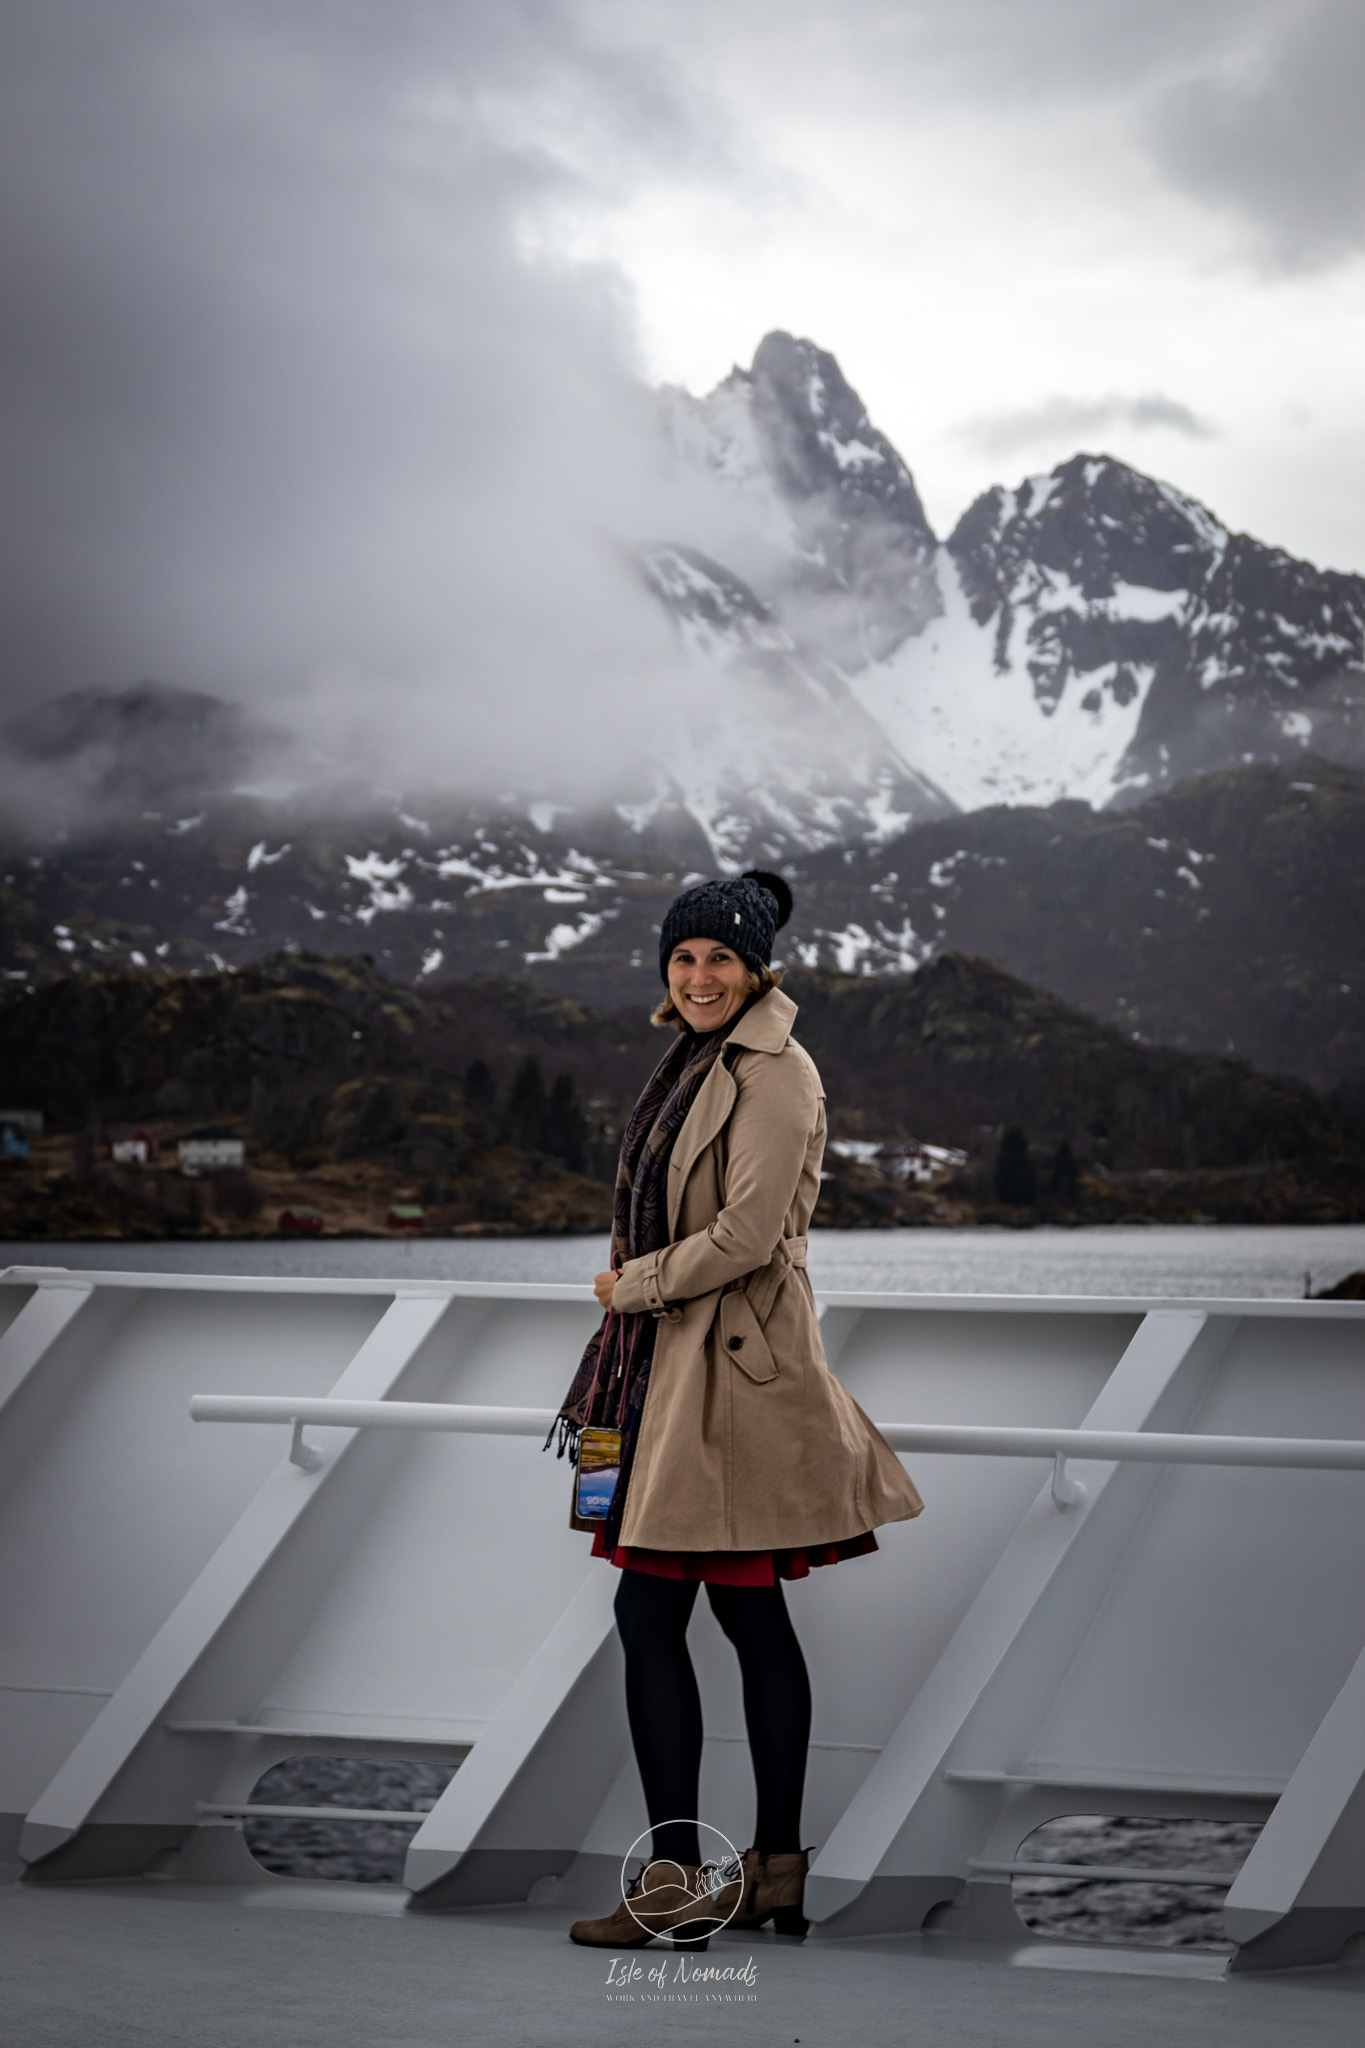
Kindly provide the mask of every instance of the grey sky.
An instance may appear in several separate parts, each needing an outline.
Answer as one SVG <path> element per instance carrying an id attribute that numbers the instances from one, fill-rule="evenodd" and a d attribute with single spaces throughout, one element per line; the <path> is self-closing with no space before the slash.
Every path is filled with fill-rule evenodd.
<path id="1" fill-rule="evenodd" d="M 1095 442 L 1193 491 L 1233 524 L 1342 567 L 1365 567 L 1362 200 L 1360 93 L 1365 11 L 1334 0 L 591 0 L 10 0 L 0 25 L 1 693 L 13 707 L 84 684 L 154 675 L 306 716 L 334 750 L 405 773 L 413 760 L 496 778 L 509 764 L 609 756 L 644 678 L 673 681 L 669 639 L 624 567 L 616 542 L 664 531 L 669 509 L 641 425 L 641 384 L 670 378 L 704 389 L 776 325 L 829 346 L 911 464 L 941 532 L 977 492 Z"/>

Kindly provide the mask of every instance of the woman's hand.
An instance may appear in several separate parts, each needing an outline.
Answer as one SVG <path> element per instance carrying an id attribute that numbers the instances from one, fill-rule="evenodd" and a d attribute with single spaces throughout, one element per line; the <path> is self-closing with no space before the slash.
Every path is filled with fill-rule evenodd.
<path id="1" fill-rule="evenodd" d="M 608 1311 L 612 1310 L 614 1291 L 618 1275 L 612 1271 L 597 1273 L 594 1280 L 594 1292 L 597 1300 L 604 1310 Z"/>

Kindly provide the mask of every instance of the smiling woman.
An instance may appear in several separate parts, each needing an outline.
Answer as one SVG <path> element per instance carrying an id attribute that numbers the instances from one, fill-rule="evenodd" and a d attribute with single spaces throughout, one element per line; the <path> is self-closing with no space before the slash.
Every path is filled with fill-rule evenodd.
<path id="1" fill-rule="evenodd" d="M 755 972 L 723 941 L 704 939 L 687 939 L 672 949 L 667 965 L 668 996 L 653 1014 L 654 1022 L 705 1033 L 718 1029 L 731 1021 L 750 996 L 777 985 L 770 969 L 762 966 Z"/>
<path id="2" fill-rule="evenodd" d="M 796 1011 L 770 969 L 773 942 L 792 905 L 782 878 L 758 871 L 688 889 L 671 905 L 660 930 L 659 963 L 669 993 L 653 1017 L 679 1033 L 644 1089 L 623 1139 L 615 1193 L 611 1269 L 594 1286 L 607 1316 L 588 1346 L 560 1412 L 561 1443 L 578 1463 L 573 1526 L 594 1531 L 593 1555 L 622 1568 L 615 1609 L 625 1654 L 627 1709 L 652 1831 L 653 1860 L 612 1915 L 574 1924 L 571 1939 L 588 1946 L 639 1947 L 657 1935 L 701 1947 L 719 1924 L 805 1933 L 800 1815 L 810 1721 L 810 1684 L 780 1582 L 876 1549 L 874 1527 L 918 1514 L 921 1500 L 891 1450 L 827 1367 L 806 1268 L 806 1232 L 819 1188 L 825 1137 L 824 1094 L 812 1060 L 790 1035 Z M 739 1660 L 757 1796 L 754 1846 L 707 1891 L 696 1821 L 703 1718 L 685 1635 L 700 1583 Z"/>

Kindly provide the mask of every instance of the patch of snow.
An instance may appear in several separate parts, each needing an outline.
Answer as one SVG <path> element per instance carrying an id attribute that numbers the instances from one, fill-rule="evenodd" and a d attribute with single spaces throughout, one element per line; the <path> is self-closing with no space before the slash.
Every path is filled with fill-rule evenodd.
<path id="1" fill-rule="evenodd" d="M 859 971 L 859 963 L 875 946 L 871 936 L 860 924 L 851 923 L 844 931 L 829 934 L 839 972 L 850 974 Z"/>
<path id="2" fill-rule="evenodd" d="M 141 951 L 134 949 L 129 952 L 130 962 L 140 968 L 146 968 L 148 964 L 146 957 Z"/>
<path id="3" fill-rule="evenodd" d="M 638 835 L 643 833 L 667 802 L 667 793 L 660 788 L 653 797 L 639 804 L 617 803 L 614 807 L 615 813 Z"/>
<path id="4" fill-rule="evenodd" d="M 400 879 L 403 872 L 403 863 L 400 859 L 386 860 L 372 850 L 363 857 L 343 856 L 349 877 L 366 883 L 369 888 L 369 901 L 356 910 L 355 916 L 363 925 L 368 926 L 378 914 L 404 911 L 411 908 L 415 900 L 411 887 Z"/>
<path id="5" fill-rule="evenodd" d="M 1113 596 L 1101 607 L 1107 616 L 1117 621 L 1151 621 L 1180 618 L 1189 600 L 1187 591 L 1182 589 L 1166 590 L 1130 584 L 1116 579 Z"/>
<path id="6" fill-rule="evenodd" d="M 1296 711 L 1283 713 L 1280 719 L 1280 728 L 1285 737 L 1304 743 L 1312 736 L 1312 720 L 1307 714 Z"/>
<path id="7" fill-rule="evenodd" d="M 419 972 L 421 977 L 428 977 L 437 971 L 444 961 L 444 951 L 438 947 L 433 947 L 424 952 Z"/>
<path id="8" fill-rule="evenodd" d="M 254 844 L 247 856 L 247 870 L 249 874 L 262 865 L 274 865 L 279 861 L 291 850 L 290 843 L 286 842 L 273 854 L 266 852 L 267 841 L 262 841 Z"/>
<path id="9" fill-rule="evenodd" d="M 586 891 L 548 887 L 543 890 L 544 901 L 554 903 L 580 903 L 587 900 Z"/>
<path id="10" fill-rule="evenodd" d="M 1221 558 L 1229 538 L 1228 530 L 1201 503 L 1170 485 L 1157 482 L 1156 489 L 1175 510 L 1188 521 L 1206 550 L 1216 558 Z"/>
<path id="11" fill-rule="evenodd" d="M 1029 477 L 1024 488 L 1027 494 L 1021 507 L 1022 515 L 1028 519 L 1035 519 L 1042 513 L 1061 486 L 1059 478 L 1054 473 Z"/>
<path id="12" fill-rule="evenodd" d="M 428 822 L 399 810 L 396 815 L 399 821 L 409 829 L 418 831 L 425 835 L 429 834 L 430 827 Z"/>
<path id="13" fill-rule="evenodd" d="M 544 835 L 552 831 L 556 818 L 560 813 L 569 814 L 569 807 L 546 801 L 537 801 L 527 805 L 527 815 L 536 830 Z"/>
<path id="14" fill-rule="evenodd" d="M 901 835 L 914 821 L 913 814 L 896 808 L 892 798 L 892 786 L 889 777 L 882 777 L 863 803 L 862 809 L 870 830 L 870 838 L 874 844 L 883 844 Z"/>
<path id="15" fill-rule="evenodd" d="M 834 458 L 841 473 L 852 471 L 856 474 L 869 467 L 882 465 L 885 458 L 879 449 L 856 439 L 844 442 L 832 433 L 822 430 L 817 436 L 818 441 Z"/>
<path id="16" fill-rule="evenodd" d="M 252 927 L 247 917 L 249 897 L 245 885 L 240 885 L 226 900 L 225 906 L 226 914 L 225 918 L 214 923 L 213 928 L 237 936 L 251 935 Z"/>
<path id="17" fill-rule="evenodd" d="M 540 961 L 554 961 L 600 931 L 605 921 L 605 915 L 585 913 L 576 925 L 562 924 L 555 926 L 546 937 L 544 951 L 525 953 L 524 958 L 528 964 Z"/>
<path id="18" fill-rule="evenodd" d="M 205 822 L 206 813 L 202 813 L 195 816 L 179 820 L 167 828 L 167 836 L 179 836 L 195 829 Z"/>
<path id="19" fill-rule="evenodd" d="M 883 1141 L 831 1140 L 827 1149 L 839 1156 L 866 1164 L 870 1163 L 877 1153 Z"/>
<path id="20" fill-rule="evenodd" d="M 993 804 L 1049 804 L 1067 796 L 1102 806 L 1120 786 L 1120 765 L 1134 737 L 1154 672 L 1150 664 L 1130 665 L 1137 688 L 1127 705 L 1118 704 L 1109 690 L 1102 690 L 1099 712 L 1082 701 L 1097 686 L 1092 676 L 1070 675 L 1049 712 L 1039 703 L 1026 662 L 1027 615 L 1017 612 L 1011 646 L 1014 661 L 997 669 L 994 621 L 979 626 L 971 614 L 955 560 L 944 547 L 938 556 L 938 575 L 944 609 L 931 634 L 905 641 L 889 661 L 870 665 L 849 679 L 849 687 L 901 754 L 967 812 Z M 1048 583 L 1050 607 L 1068 606 L 1076 588 L 1063 577 Z"/>

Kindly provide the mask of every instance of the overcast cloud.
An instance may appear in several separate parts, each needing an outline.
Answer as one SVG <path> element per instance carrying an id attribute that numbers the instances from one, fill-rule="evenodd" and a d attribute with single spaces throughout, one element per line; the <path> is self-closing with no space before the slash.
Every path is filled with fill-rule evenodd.
<path id="1" fill-rule="evenodd" d="M 372 769 L 496 778 L 544 771 L 571 745 L 586 757 L 607 746 L 627 684 L 671 661 L 671 643 L 616 544 L 652 520 L 648 438 L 641 425 L 627 287 L 613 272 L 523 258 L 518 244 L 547 196 L 572 192 L 581 204 L 640 161 L 686 175 L 689 156 L 707 147 L 651 58 L 596 47 L 589 32 L 551 5 L 451 9 L 393 0 L 383 6 L 49 0 L 11 15 L 0 114 L 4 297 L 4 680 L 12 704 L 87 683 L 157 676 L 292 710 L 318 743 Z"/>
<path id="2" fill-rule="evenodd" d="M 150 675 L 224 693 L 305 723 L 316 741 L 374 771 L 498 777 L 611 762 L 645 705 L 665 706 L 678 677 L 671 639 L 626 565 L 622 544 L 669 531 L 673 510 L 642 423 L 644 384 L 669 379 L 704 390 L 778 325 L 828 346 L 911 464 L 940 532 L 987 486 L 1096 443 L 1196 493 L 1232 524 L 1340 567 L 1365 567 L 1365 459 L 1362 78 L 1365 14 L 1350 0 L 674 0 L 10 0 L 0 28 L 1 690 L 15 709 L 65 689 Z"/>
<path id="3" fill-rule="evenodd" d="M 1056 397 L 1030 409 L 985 417 L 964 427 L 964 437 L 994 456 L 1012 456 L 1023 450 L 1035 455 L 1061 446 L 1073 453 L 1122 428 L 1134 431 L 1167 430 L 1194 439 L 1208 438 L 1215 430 L 1186 406 L 1155 393 L 1129 397 L 1113 394 L 1093 402 Z"/>

